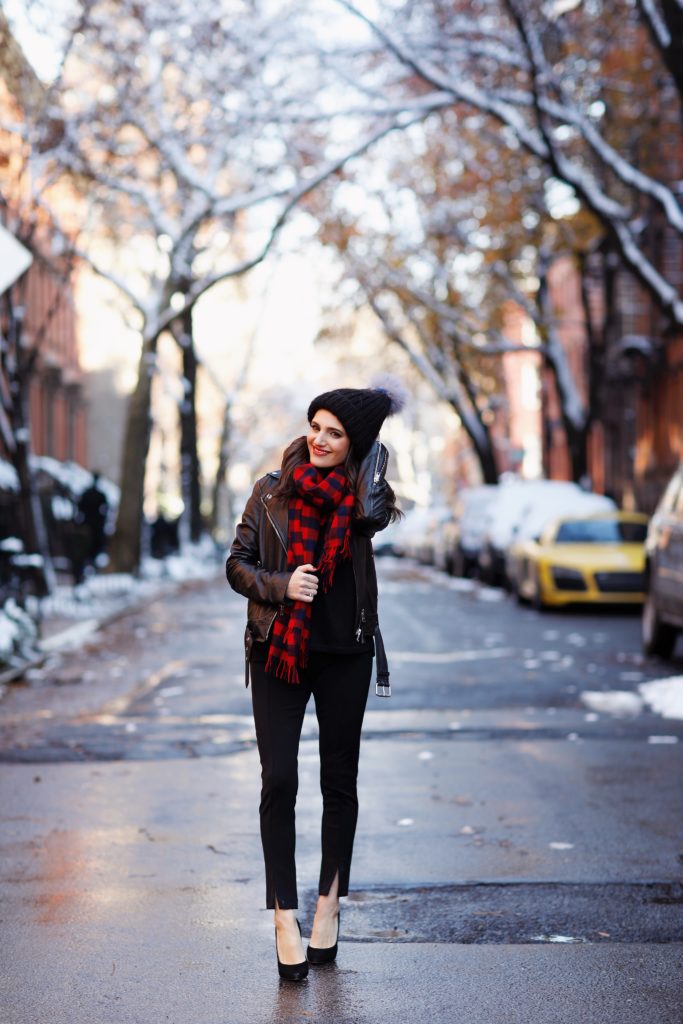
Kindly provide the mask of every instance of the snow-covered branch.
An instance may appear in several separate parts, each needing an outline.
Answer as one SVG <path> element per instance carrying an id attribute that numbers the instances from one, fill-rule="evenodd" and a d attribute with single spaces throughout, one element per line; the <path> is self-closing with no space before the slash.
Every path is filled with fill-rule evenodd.
<path id="1" fill-rule="evenodd" d="M 325 164 L 314 173 L 288 192 L 286 202 L 271 227 L 264 243 L 255 254 L 228 268 L 215 271 L 197 280 L 190 288 L 185 298 L 185 309 L 191 306 L 206 292 L 220 282 L 244 274 L 262 262 L 271 250 L 278 236 L 292 212 L 304 198 L 315 190 L 327 179 L 339 171 L 349 162 L 364 153 L 377 142 L 392 132 L 404 129 L 422 119 L 423 112 L 416 116 L 399 118 L 379 128 L 341 156 Z M 162 317 L 160 322 L 164 327 L 173 317 L 178 315 L 178 311 L 168 310 Z M 265 195 L 254 201 L 262 202 L 267 198 L 273 198 Z"/>
<path id="2" fill-rule="evenodd" d="M 503 0 L 516 25 L 531 78 L 531 87 L 520 108 L 520 94 L 508 93 L 509 99 L 501 89 L 481 86 L 475 81 L 473 67 L 464 62 L 456 63 L 456 70 L 443 71 L 415 47 L 397 37 L 395 30 L 390 31 L 361 10 L 350 0 L 335 1 L 367 25 L 391 55 L 432 90 L 451 93 L 454 103 L 462 103 L 494 118 L 503 128 L 499 139 L 505 145 L 521 146 L 551 169 L 555 177 L 569 185 L 588 210 L 594 214 L 614 240 L 625 264 L 653 295 L 662 309 L 676 325 L 683 326 L 683 300 L 677 288 L 656 265 L 656 255 L 648 252 L 630 223 L 631 213 L 621 198 L 615 198 L 608 190 L 608 171 L 636 194 L 656 200 L 673 229 L 680 232 L 683 227 L 683 210 L 673 190 L 636 167 L 602 136 L 597 128 L 575 103 L 569 102 L 567 91 L 546 61 L 541 40 L 527 7 L 513 0 Z M 599 160 L 600 174 L 592 174 L 587 159 L 570 153 L 558 143 L 551 118 L 561 125 L 569 125 L 578 130 L 591 151 Z M 523 114 L 524 106 L 536 109 L 535 123 L 530 122 Z M 559 103 L 550 93 L 551 87 L 563 94 Z"/>
<path id="3" fill-rule="evenodd" d="M 369 305 L 381 323 L 388 338 L 395 342 L 408 356 L 420 374 L 432 387 L 437 396 L 450 405 L 457 413 L 469 435 L 485 448 L 487 444 L 486 432 L 478 419 L 470 410 L 468 396 L 461 382 L 453 375 L 438 372 L 432 360 L 396 326 L 388 312 L 378 303 L 377 299 L 370 294 L 367 299 Z"/>

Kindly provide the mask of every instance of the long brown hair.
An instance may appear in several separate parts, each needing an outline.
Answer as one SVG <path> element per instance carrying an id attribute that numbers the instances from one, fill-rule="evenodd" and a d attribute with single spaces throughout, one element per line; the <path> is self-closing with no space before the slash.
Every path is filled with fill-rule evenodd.
<path id="1" fill-rule="evenodd" d="M 295 496 L 297 492 L 294 484 L 293 475 L 296 466 L 310 461 L 307 440 L 305 435 L 293 440 L 284 451 L 280 473 L 280 477 L 272 492 L 273 496 L 284 501 Z M 358 479 L 360 464 L 350 450 L 344 464 L 345 469 L 349 483 L 349 490 L 354 494 L 356 501 L 354 512 L 355 518 L 362 518 L 360 505 L 358 497 Z M 403 516 L 402 511 L 397 507 L 395 493 L 387 482 L 387 505 L 390 516 L 390 522 L 395 522 Z"/>

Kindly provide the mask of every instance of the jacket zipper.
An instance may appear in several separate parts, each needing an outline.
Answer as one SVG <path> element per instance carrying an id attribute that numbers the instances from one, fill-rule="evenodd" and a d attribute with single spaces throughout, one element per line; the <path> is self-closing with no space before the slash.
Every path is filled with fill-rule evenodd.
<path id="1" fill-rule="evenodd" d="M 386 459 L 385 452 L 380 445 L 378 451 L 374 474 L 373 475 L 373 481 L 376 485 L 381 477 L 382 472 L 386 463 Z M 381 467 L 380 464 L 380 460 L 383 460 Z"/>
<path id="2" fill-rule="evenodd" d="M 261 498 L 263 504 L 266 512 L 267 517 L 277 536 L 286 554 L 287 552 L 287 545 L 282 536 L 278 528 L 270 514 L 269 509 L 266 503 L 266 498 L 268 498 L 272 495 L 268 494 L 265 498 Z"/>
<path id="3" fill-rule="evenodd" d="M 360 623 L 356 631 L 356 642 L 361 643 L 362 641 L 362 628 L 365 622 L 365 610 L 363 607 L 361 610 Z"/>
<path id="4" fill-rule="evenodd" d="M 261 498 L 263 504 L 266 512 L 267 517 L 282 546 L 283 550 L 287 553 L 287 546 L 275 522 L 270 514 L 269 509 L 266 503 L 266 499 L 270 498 L 272 494 L 268 493 L 266 496 Z M 267 640 L 269 636 L 276 618 L 279 612 L 279 610 L 273 614 L 273 615 L 268 626 L 265 639 Z"/>

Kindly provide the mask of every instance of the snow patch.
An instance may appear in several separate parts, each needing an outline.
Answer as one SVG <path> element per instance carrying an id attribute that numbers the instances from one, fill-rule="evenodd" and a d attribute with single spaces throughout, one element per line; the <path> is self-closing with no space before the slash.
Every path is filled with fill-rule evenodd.
<path id="1" fill-rule="evenodd" d="M 446 584 L 448 588 L 454 591 L 466 593 L 467 592 L 471 592 L 476 588 L 476 584 L 472 579 L 457 577 L 447 577 Z"/>
<path id="2" fill-rule="evenodd" d="M 97 619 L 90 618 L 78 623 L 54 636 L 46 638 L 41 645 L 44 651 L 54 651 L 59 650 L 72 649 L 81 645 L 95 634 L 98 628 L 99 623 Z"/>
<path id="3" fill-rule="evenodd" d="M 35 624 L 29 615 L 18 605 L 14 599 L 10 597 L 0 609 L 0 662 L 13 667 L 20 664 L 36 655 L 37 631 Z"/>
<path id="4" fill-rule="evenodd" d="M 185 687 L 178 685 L 172 686 L 165 687 L 159 690 L 159 696 L 162 698 L 167 698 L 179 696 L 185 692 Z"/>
<path id="5" fill-rule="evenodd" d="M 594 712 L 601 712 L 616 715 L 638 714 L 643 708 L 643 699 L 637 694 L 631 691 L 616 691 L 583 691 L 580 695 L 581 701 Z"/>
<path id="6" fill-rule="evenodd" d="M 10 553 L 18 553 L 23 552 L 23 543 L 18 537 L 8 537 L 0 541 L 0 550 Z"/>
<path id="7" fill-rule="evenodd" d="M 683 676 L 674 676 L 639 684 L 638 689 L 646 703 L 656 712 L 669 719 L 683 719 Z"/>

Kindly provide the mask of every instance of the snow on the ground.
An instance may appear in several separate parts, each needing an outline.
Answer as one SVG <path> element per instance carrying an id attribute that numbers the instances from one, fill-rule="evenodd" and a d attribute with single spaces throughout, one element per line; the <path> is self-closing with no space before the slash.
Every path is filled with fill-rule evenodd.
<path id="1" fill-rule="evenodd" d="M 36 654 L 37 631 L 35 624 L 29 615 L 17 605 L 14 599 L 10 597 L 0 609 L 0 663 L 12 667 L 21 663 Z"/>
<path id="2" fill-rule="evenodd" d="M 79 585 L 58 585 L 51 594 L 41 599 L 31 596 L 26 599 L 27 612 L 22 612 L 13 601 L 8 601 L 0 612 L 0 664 L 18 664 L 37 655 L 35 620 L 79 620 L 80 625 L 60 632 L 59 637 L 49 635 L 41 646 L 43 651 L 74 645 L 96 629 L 100 621 L 127 609 L 142 601 L 152 599 L 179 582 L 208 579 L 216 576 L 220 564 L 214 544 L 210 541 L 197 545 L 187 545 L 183 553 L 160 560 L 148 558 L 144 560 L 139 575 L 109 573 L 92 575 Z"/>
<path id="3" fill-rule="evenodd" d="M 175 581 L 185 581 L 210 578 L 215 575 L 217 564 L 217 553 L 213 542 L 207 538 L 205 542 L 201 542 L 196 545 L 187 545 L 183 552 L 176 555 L 169 555 L 163 560 L 148 558 L 143 561 L 142 570 L 142 576 L 148 579 L 170 578 Z"/>
<path id="4" fill-rule="evenodd" d="M 683 719 L 683 676 L 674 676 L 639 684 L 638 688 L 645 702 L 656 712 L 669 719 Z"/>
<path id="5" fill-rule="evenodd" d="M 41 470 L 56 480 L 64 487 L 76 495 L 82 494 L 93 482 L 93 473 L 77 463 L 70 461 L 61 461 L 48 456 L 30 455 L 30 461 L 31 469 L 35 471 Z M 120 499 L 120 489 L 116 484 L 104 477 L 99 477 L 99 487 L 105 494 L 110 506 L 117 507 Z"/>
<path id="6" fill-rule="evenodd" d="M 637 714 L 642 710 L 644 701 L 638 694 L 631 691 L 612 690 L 614 691 L 583 691 L 580 696 L 583 703 L 594 712 L 601 712 L 615 715 L 632 714 Z"/>
<path id="7" fill-rule="evenodd" d="M 106 573 L 87 577 L 84 582 L 76 586 L 66 585 L 58 586 L 54 592 L 40 601 L 40 608 L 36 599 L 28 602 L 31 611 L 35 614 L 39 611 L 42 617 L 53 616 L 63 618 L 87 619 L 98 618 L 144 599 L 151 598 L 163 591 L 169 584 L 186 581 L 208 579 L 216 575 L 218 566 L 215 548 L 211 545 L 189 545 L 182 554 L 169 556 L 162 560 L 147 558 L 143 560 L 139 577 L 124 573 Z"/>
<path id="8" fill-rule="evenodd" d="M 98 619 L 86 619 L 52 636 L 45 638 L 41 643 L 41 652 L 52 652 L 78 648 L 87 640 L 92 638 L 97 631 L 99 624 Z"/>
<path id="9" fill-rule="evenodd" d="M 444 581 L 443 581 L 448 588 L 452 590 L 465 593 L 472 592 L 475 588 L 476 585 L 474 580 L 468 578 L 452 576 L 447 576 Z"/>
<path id="10" fill-rule="evenodd" d="M 580 696 L 583 703 L 594 712 L 602 712 L 615 715 L 638 714 L 646 705 L 664 718 L 683 720 L 683 676 L 674 676 L 638 684 L 638 692 L 617 690 L 607 691 L 583 691 Z"/>

